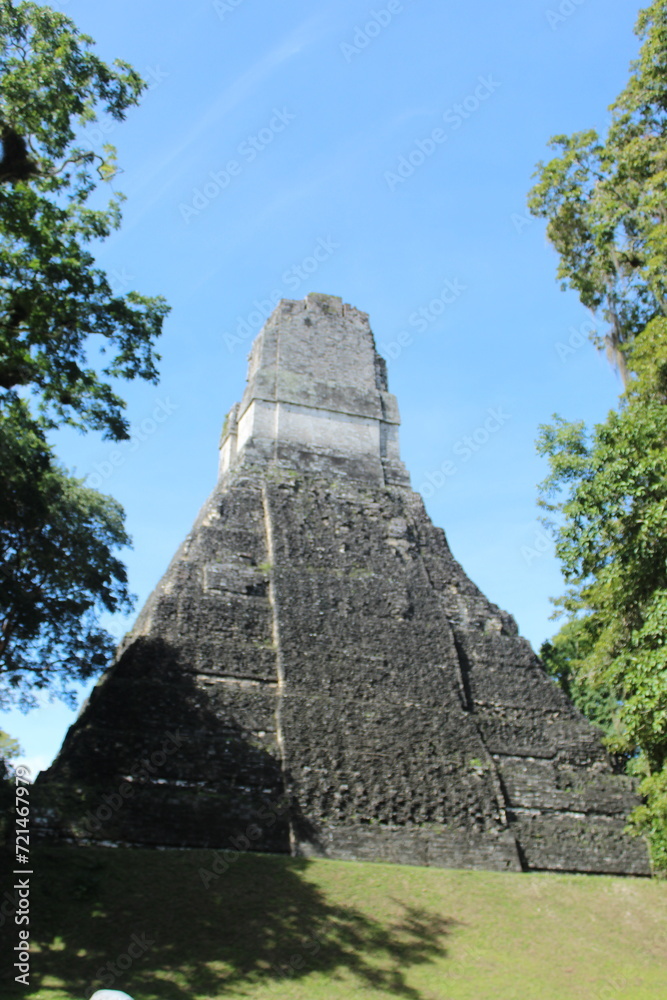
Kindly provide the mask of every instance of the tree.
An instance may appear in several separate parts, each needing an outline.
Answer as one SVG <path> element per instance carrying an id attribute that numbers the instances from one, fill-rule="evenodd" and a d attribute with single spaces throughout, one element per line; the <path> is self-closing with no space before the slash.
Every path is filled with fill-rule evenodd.
<path id="1" fill-rule="evenodd" d="M 16 402 L 9 416 L 0 415 L 0 450 L 3 456 L 2 479 L 3 512 L 0 527 L 0 671 L 4 680 L 4 695 L 0 690 L 0 701 L 17 700 L 25 707 L 35 704 L 34 690 L 53 689 L 66 699 L 71 696 L 71 683 L 88 679 L 104 668 L 113 650 L 113 640 L 99 624 L 98 613 L 130 609 L 124 565 L 112 554 L 115 548 L 130 543 L 123 526 L 123 510 L 116 501 L 84 486 L 83 482 L 67 475 L 56 463 L 51 449 L 44 443 L 41 425 L 30 417 L 24 402 Z"/>
<path id="2" fill-rule="evenodd" d="M 550 460 L 551 473 L 541 486 L 541 505 L 558 521 L 556 550 L 569 590 L 555 602 L 570 618 L 549 646 L 560 653 L 560 683 L 576 681 L 579 706 L 594 720 L 606 724 L 610 748 L 628 757 L 633 772 L 643 777 L 641 789 L 648 802 L 635 816 L 635 827 L 649 833 L 656 867 L 667 869 L 667 400 L 665 380 L 667 369 L 667 324 L 659 319 L 636 337 L 628 356 L 629 387 L 619 407 L 588 435 L 581 423 L 569 423 L 559 418 L 543 428 L 537 449 Z M 611 710 L 606 721 L 599 717 L 600 701 Z M 567 646 L 575 636 L 577 647 Z"/>
<path id="3" fill-rule="evenodd" d="M 636 33 L 645 40 L 628 84 L 610 108 L 613 117 L 605 140 L 594 130 L 553 137 L 550 144 L 562 154 L 537 168 L 539 180 L 528 196 L 532 214 L 548 219 L 547 235 L 559 254 L 558 274 L 564 286 L 578 291 L 581 301 L 609 325 L 602 341 L 626 381 L 625 349 L 653 318 L 667 315 L 667 1 L 656 0 L 637 18 Z"/>
<path id="4" fill-rule="evenodd" d="M 608 684 L 591 684 L 585 672 L 586 658 L 590 651 L 590 645 L 584 622 L 575 618 L 564 624 L 559 633 L 542 644 L 539 655 L 546 670 L 553 677 L 579 710 L 607 736 L 617 735 L 617 700 Z"/>
<path id="5" fill-rule="evenodd" d="M 168 308 L 162 296 L 115 295 L 105 272 L 97 265 L 90 245 L 119 227 L 121 196 L 114 192 L 106 208 L 91 207 L 91 197 L 100 181 L 111 182 L 116 174 L 115 149 L 107 144 L 99 154 L 77 145 L 81 129 L 104 113 L 120 121 L 147 85 L 126 62 L 103 63 L 92 51 L 93 44 L 66 16 L 36 3 L 0 0 L 0 375 L 0 442 L 4 453 L 0 485 L 0 675 L 10 679 L 6 694 L 30 704 L 32 688 L 57 688 L 66 695 L 72 683 L 97 673 L 107 660 L 113 642 L 99 625 L 98 613 L 129 607 L 124 567 L 112 553 L 128 541 L 119 504 L 91 490 L 60 467 L 48 442 L 48 432 L 65 423 L 118 441 L 129 436 L 124 400 L 115 391 L 119 379 L 157 381 L 156 341 Z"/>
<path id="6" fill-rule="evenodd" d="M 15 772 L 11 761 L 22 753 L 19 743 L 4 731 L 0 729 L 0 844 L 4 843 L 13 814 L 15 798 Z"/>
<path id="7" fill-rule="evenodd" d="M 559 253 L 559 277 L 578 292 L 581 300 L 608 323 L 605 343 L 623 375 L 625 389 L 618 407 L 588 434 L 582 422 L 568 422 L 557 416 L 542 428 L 537 450 L 549 459 L 550 473 L 540 487 L 540 502 L 556 535 L 556 550 L 568 588 L 555 603 L 568 620 L 544 649 L 548 667 L 585 713 L 605 729 L 609 747 L 626 759 L 631 772 L 641 777 L 640 789 L 646 800 L 630 820 L 635 830 L 649 836 L 655 870 L 667 872 L 667 200 L 667 0 L 657 0 L 639 15 L 636 30 L 644 41 L 629 83 L 611 108 L 612 122 L 604 142 L 593 131 L 552 139 L 562 155 L 539 168 L 539 180 L 529 196 L 532 212 L 548 219 L 547 234 Z"/>
<path id="8" fill-rule="evenodd" d="M 122 120 L 128 107 L 136 103 L 145 85 L 133 69 L 120 61 L 109 67 L 90 51 L 92 40 L 77 32 L 72 22 L 61 14 L 33 3 L 0 0 L 0 134 L 4 150 L 0 166 L 0 391 L 5 404 L 17 398 L 20 389 L 28 389 L 37 398 L 47 428 L 66 422 L 84 429 L 102 430 L 108 438 L 119 439 L 128 437 L 123 402 L 112 389 L 110 378 L 157 380 L 154 340 L 159 336 L 167 307 L 162 297 L 148 298 L 133 291 L 125 296 L 114 295 L 106 274 L 98 267 L 88 246 L 92 240 L 105 238 L 120 225 L 120 196 L 114 196 L 105 210 L 86 205 L 99 179 L 110 180 L 115 174 L 115 150 L 107 144 L 102 155 L 76 146 L 77 128 L 95 120 L 101 109 Z M 108 362 L 99 374 L 87 355 L 110 352 Z"/>

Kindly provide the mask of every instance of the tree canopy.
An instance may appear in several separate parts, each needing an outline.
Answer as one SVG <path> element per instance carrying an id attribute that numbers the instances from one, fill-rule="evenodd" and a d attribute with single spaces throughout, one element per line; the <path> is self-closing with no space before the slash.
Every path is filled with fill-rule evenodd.
<path id="1" fill-rule="evenodd" d="M 594 129 L 552 138 L 550 145 L 561 154 L 538 168 L 538 181 L 530 193 L 529 206 L 534 215 L 548 219 L 547 235 L 559 254 L 558 274 L 564 286 L 576 289 L 583 304 L 593 310 L 608 325 L 602 341 L 626 378 L 625 348 L 652 320 L 667 313 L 667 3 L 657 0 L 640 13 L 635 31 L 644 41 L 629 82 L 610 108 L 612 118 L 606 137 L 601 138 Z"/>
<path id="2" fill-rule="evenodd" d="M 538 451 L 549 459 L 550 473 L 540 487 L 540 502 L 556 535 L 556 550 L 568 589 L 555 603 L 568 619 L 559 633 L 542 648 L 549 669 L 587 715 L 604 728 L 610 748 L 625 758 L 632 773 L 640 776 L 645 804 L 633 813 L 633 828 L 648 835 L 656 870 L 667 871 L 667 198 L 667 0 L 657 0 L 639 15 L 636 30 L 644 42 L 627 86 L 611 107 L 612 121 L 604 141 L 593 131 L 552 139 L 562 155 L 539 167 L 539 180 L 529 196 L 532 212 L 548 219 L 547 234 L 559 253 L 559 275 L 609 326 L 604 340 L 626 384 L 618 407 L 588 433 L 582 422 L 568 422 L 557 416 L 541 429 Z"/>
<path id="3" fill-rule="evenodd" d="M 91 197 L 102 181 L 111 184 L 116 173 L 115 150 L 108 144 L 98 153 L 79 145 L 82 129 L 104 113 L 120 121 L 147 86 L 133 68 L 120 60 L 108 65 L 93 52 L 93 42 L 63 14 L 35 3 L 0 0 L 0 415 L 0 443 L 4 459 L 0 477 L 0 671 L 6 698 L 17 696 L 27 705 L 35 688 L 54 688 L 66 694 L 71 681 L 86 679 L 106 664 L 113 642 L 99 625 L 99 613 L 129 607 L 125 570 L 113 552 L 128 543 L 121 506 L 69 475 L 59 464 L 47 437 L 51 430 L 66 424 L 116 440 L 129 437 L 124 401 L 117 391 L 118 381 L 138 379 L 156 383 L 158 355 L 154 349 L 168 308 L 162 296 L 148 297 L 135 292 L 116 295 L 106 272 L 97 265 L 92 246 L 120 226 L 122 196 L 113 191 L 106 207 Z"/>
<path id="4" fill-rule="evenodd" d="M 551 669 L 588 717 L 605 728 L 610 748 L 628 758 L 633 772 L 643 777 L 642 788 L 648 803 L 635 817 L 636 826 L 650 834 L 656 866 L 667 869 L 667 399 L 657 386 L 667 365 L 667 351 L 658 354 L 662 320 L 653 323 L 637 336 L 628 357 L 629 387 L 620 406 L 588 434 L 582 423 L 569 423 L 559 418 L 543 428 L 537 449 L 550 460 L 551 473 L 541 486 L 541 502 L 557 531 L 556 551 L 569 590 L 555 602 L 570 619 L 545 650 Z M 654 379 L 640 373 L 643 354 L 648 351 L 655 352 Z"/>
<path id="5" fill-rule="evenodd" d="M 122 509 L 117 502 L 85 486 L 83 482 L 67 475 L 58 465 L 42 436 L 40 425 L 29 416 L 26 405 L 18 401 L 8 416 L 0 415 L 0 451 L 2 455 L 3 513 L 0 529 L 2 620 L 0 659 L 5 677 L 5 698 L 11 695 L 26 707 L 34 703 L 33 691 L 49 688 L 67 696 L 73 682 L 86 680 L 104 668 L 113 650 L 113 640 L 98 623 L 98 611 L 129 610 L 131 605 L 124 567 L 112 551 L 130 542 L 124 530 Z"/>
<path id="6" fill-rule="evenodd" d="M 47 427 L 69 422 L 83 429 L 100 430 L 113 439 L 128 437 L 123 400 L 112 390 L 111 378 L 157 380 L 155 345 L 167 308 L 162 297 L 149 298 L 134 292 L 124 296 L 114 295 L 107 274 L 96 265 L 89 243 L 104 238 L 120 225 L 120 195 L 114 195 L 106 208 L 91 208 L 87 203 L 99 180 L 111 181 L 115 172 L 115 150 L 108 144 L 100 154 L 77 146 L 77 132 L 102 111 L 119 120 L 138 99 L 145 85 L 133 69 L 118 60 L 111 68 L 91 52 L 92 40 L 78 33 L 72 22 L 61 14 L 31 2 L 14 3 L 0 0 L 0 135 L 4 152 L 0 165 L 0 393 L 4 402 L 13 400 L 23 388 L 36 397 Z M 101 353 L 110 356 L 99 372 L 95 363 Z"/>

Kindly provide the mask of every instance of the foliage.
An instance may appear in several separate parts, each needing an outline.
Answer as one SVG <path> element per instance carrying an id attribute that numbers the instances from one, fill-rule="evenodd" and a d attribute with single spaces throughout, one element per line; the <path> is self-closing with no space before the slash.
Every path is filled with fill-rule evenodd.
<path id="1" fill-rule="evenodd" d="M 605 139 L 593 130 L 553 137 L 551 144 L 561 155 L 538 165 L 538 181 L 530 193 L 529 206 L 534 215 L 548 219 L 547 235 L 559 254 L 558 277 L 578 292 L 582 303 L 600 315 L 609 326 L 604 341 L 613 360 L 627 379 L 624 350 L 653 318 L 667 314 L 667 0 L 655 0 L 639 17 L 635 31 L 644 41 L 627 86 L 611 106 L 612 120 Z"/>
<path id="2" fill-rule="evenodd" d="M 3 820 L 10 806 L 14 786 L 13 782 L 14 772 L 11 761 L 22 753 L 20 743 L 4 731 L 0 729 L 0 843 L 2 833 L 4 829 Z"/>
<path id="3" fill-rule="evenodd" d="M 14 814 L 13 810 L 15 798 L 15 772 L 10 760 L 20 752 L 20 748 L 17 742 L 0 729 L 0 845 L 5 843 Z"/>
<path id="4" fill-rule="evenodd" d="M 99 179 L 109 180 L 115 172 L 115 150 L 105 145 L 102 155 L 76 146 L 77 129 L 92 121 L 102 109 L 116 119 L 123 119 L 127 108 L 136 102 L 145 85 L 133 68 L 118 60 L 111 68 L 90 51 L 92 41 L 61 14 L 33 3 L 0 1 L 0 134 L 4 150 L 0 168 L 0 402 L 12 402 L 23 387 L 37 394 L 48 427 L 64 422 L 101 431 L 113 439 L 128 437 L 123 402 L 112 389 L 111 378 L 156 380 L 154 341 L 159 334 L 167 307 L 161 297 L 151 299 L 133 292 L 124 297 L 113 294 L 108 277 L 96 265 L 88 243 L 108 236 L 120 223 L 120 196 L 114 196 L 105 210 L 86 205 Z M 110 352 L 109 360 L 99 375 L 87 355 Z"/>
<path id="5" fill-rule="evenodd" d="M 550 473 L 540 488 L 540 502 L 553 520 L 545 522 L 557 530 L 556 550 L 568 588 L 555 603 L 569 620 L 543 649 L 547 667 L 588 717 L 605 728 L 609 747 L 627 758 L 631 772 L 642 778 L 640 789 L 647 801 L 632 816 L 633 828 L 648 835 L 656 869 L 667 870 L 667 318 L 667 0 L 656 0 L 639 15 L 636 31 L 644 41 L 628 84 L 611 107 L 612 120 L 604 140 L 593 130 L 551 140 L 561 155 L 539 167 L 538 182 L 530 193 L 530 210 L 548 220 L 547 233 L 559 255 L 558 273 L 564 285 L 576 289 L 583 304 L 602 315 L 609 325 L 605 343 L 624 376 L 625 390 L 619 406 L 588 434 L 582 422 L 568 423 L 558 416 L 542 430 L 537 449 L 550 460 Z"/>
<path id="6" fill-rule="evenodd" d="M 646 835 L 651 846 L 654 869 L 661 874 L 667 873 L 667 838 L 665 834 L 667 827 L 667 770 L 664 766 L 659 772 L 645 776 L 641 784 L 641 789 L 646 799 L 646 803 L 638 807 L 634 812 L 631 818 L 630 829 L 634 829 L 637 833 Z"/>
<path id="7" fill-rule="evenodd" d="M 10 761 L 21 754 L 21 748 L 18 741 L 2 730 L 0 730 L 0 760 L 5 761 Z"/>
<path id="8" fill-rule="evenodd" d="M 587 435 L 581 423 L 568 423 L 557 417 L 552 425 L 543 427 L 537 449 L 550 460 L 551 473 L 541 486 L 541 504 L 551 517 L 558 515 L 556 551 L 569 589 L 555 602 L 571 619 L 551 642 L 551 665 L 567 678 L 574 677 L 580 707 L 598 723 L 600 705 L 611 694 L 612 706 L 607 725 L 610 748 L 631 758 L 634 772 L 646 778 L 640 787 L 649 804 L 634 815 L 634 826 L 650 835 L 656 865 L 667 861 L 667 831 L 664 784 L 667 779 L 667 408 L 661 386 L 667 365 L 667 348 L 664 342 L 664 322 L 660 319 L 638 334 L 628 357 L 630 384 L 619 408 Z"/>
<path id="9" fill-rule="evenodd" d="M 5 700 L 12 694 L 26 707 L 35 701 L 32 691 L 57 686 L 66 698 L 72 682 L 88 679 L 104 667 L 113 649 L 113 639 L 98 625 L 98 611 L 128 610 L 131 605 L 124 567 L 111 552 L 129 541 L 124 530 L 122 509 L 116 501 L 84 486 L 82 482 L 67 475 L 55 462 L 52 451 L 43 441 L 40 425 L 30 417 L 25 403 L 16 402 L 9 413 L 0 415 L 0 449 L 4 457 L 1 475 L 3 504 L 0 526 L 0 677 L 4 678 Z"/>
<path id="10" fill-rule="evenodd" d="M 115 387 L 120 380 L 157 380 L 155 344 L 168 308 L 161 297 L 114 294 L 108 276 L 97 264 L 90 245 L 119 227 L 121 196 L 115 192 L 106 206 L 95 194 L 99 181 L 111 182 L 116 172 L 114 147 L 106 146 L 98 153 L 79 145 L 81 130 L 103 113 L 121 121 L 146 86 L 132 67 L 118 60 L 109 66 L 95 55 L 92 42 L 63 14 L 35 3 L 0 0 L 0 381 L 0 440 L 4 458 L 0 482 L 0 677 L 7 682 L 5 695 L 30 705 L 32 689 L 55 688 L 67 696 L 72 682 L 90 677 L 105 665 L 114 643 L 98 624 L 98 613 L 129 607 L 125 571 L 113 552 L 127 542 L 120 505 L 86 487 L 59 466 L 48 443 L 48 432 L 65 424 L 116 440 L 129 437 L 124 402 Z"/>
<path id="11" fill-rule="evenodd" d="M 606 736 L 615 735 L 618 731 L 618 704 L 613 692 L 607 684 L 592 685 L 586 675 L 583 664 L 589 647 L 584 621 L 577 619 L 573 619 L 565 624 L 555 636 L 543 643 L 540 649 L 540 657 L 545 668 L 576 706 L 589 720 L 602 729 Z"/>
<path id="12" fill-rule="evenodd" d="M 22 753 L 19 742 L 0 729 L 0 844 L 4 843 L 13 813 L 15 794 L 15 772 L 11 761 Z"/>

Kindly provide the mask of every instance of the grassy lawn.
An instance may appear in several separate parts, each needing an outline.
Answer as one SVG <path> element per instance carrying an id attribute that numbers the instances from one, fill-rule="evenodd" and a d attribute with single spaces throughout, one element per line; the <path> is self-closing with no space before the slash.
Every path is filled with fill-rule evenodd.
<path id="1" fill-rule="evenodd" d="M 240 855 L 218 876 L 210 869 L 214 852 L 52 848 L 34 851 L 31 905 L 32 969 L 29 989 L 0 979 L 0 995 L 31 1000 L 85 1000 L 94 989 L 106 985 L 129 992 L 136 1000 L 269 1000 L 368 1000 L 387 997 L 431 1000 L 664 1000 L 667 995 L 667 883 L 647 880 L 543 874 L 523 875 L 297 859 L 262 855 Z M 8 939 L 17 936 L 13 924 L 4 924 Z"/>

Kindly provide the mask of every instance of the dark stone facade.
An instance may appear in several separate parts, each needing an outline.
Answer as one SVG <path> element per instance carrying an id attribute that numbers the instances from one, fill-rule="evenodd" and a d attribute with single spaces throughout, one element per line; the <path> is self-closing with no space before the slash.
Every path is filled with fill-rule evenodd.
<path id="1" fill-rule="evenodd" d="M 248 390 L 226 424 L 222 478 L 107 674 L 99 681 L 51 769 L 37 781 L 39 815 L 45 834 L 65 840 L 261 850 L 453 867 L 649 874 L 645 844 L 623 833 L 627 815 L 637 802 L 630 779 L 615 773 L 597 733 L 554 684 L 509 615 L 487 601 L 452 557 L 442 530 L 433 526 L 398 457 L 398 413 L 365 316 L 330 297 L 309 296 L 305 303 L 281 302 L 254 346 Z M 345 355 L 337 365 L 336 347 L 346 337 Z"/>

